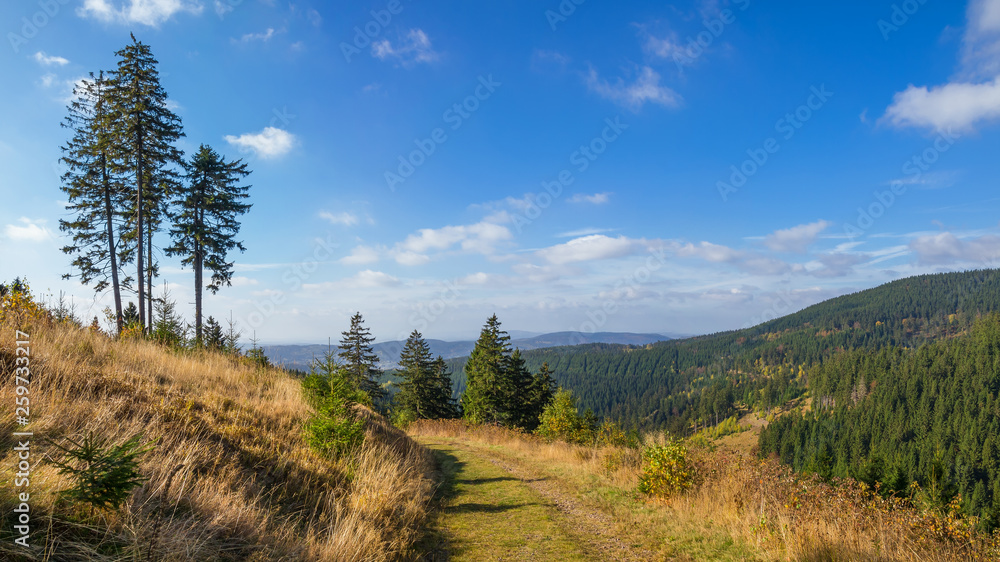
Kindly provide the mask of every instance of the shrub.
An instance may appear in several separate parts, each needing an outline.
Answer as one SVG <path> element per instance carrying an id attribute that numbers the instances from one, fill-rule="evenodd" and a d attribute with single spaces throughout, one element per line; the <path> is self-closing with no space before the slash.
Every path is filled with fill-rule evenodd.
<path id="1" fill-rule="evenodd" d="M 96 508 L 118 508 L 127 498 L 133 489 L 148 479 L 138 471 L 138 457 L 153 448 L 153 445 L 143 447 L 141 434 L 134 436 L 123 443 L 112 447 L 107 447 L 107 441 L 90 433 L 79 443 L 67 438 L 72 447 L 67 447 L 51 441 L 54 446 L 65 453 L 64 461 L 49 461 L 58 468 L 60 474 L 68 475 L 75 480 L 75 486 L 60 492 L 60 496 L 71 501 L 87 503 Z"/>
<path id="2" fill-rule="evenodd" d="M 349 373 L 336 363 L 332 353 L 327 353 L 323 360 L 317 360 L 313 365 L 310 374 L 303 379 L 302 386 L 306 400 L 315 408 L 315 412 L 306 423 L 304 430 L 306 441 L 315 449 L 334 458 L 350 453 L 363 442 L 365 425 L 356 412 L 356 407 L 367 395 L 354 385 Z"/>
<path id="3" fill-rule="evenodd" d="M 578 411 L 576 400 L 573 396 L 571 391 L 560 388 L 550 403 L 542 412 L 539 425 L 535 433 L 547 439 L 558 439 L 573 443 L 586 444 L 594 441 L 596 430 L 596 419 L 591 412 L 581 416 Z"/>
<path id="4" fill-rule="evenodd" d="M 647 447 L 642 454 L 643 463 L 639 486 L 639 491 L 659 498 L 668 499 L 690 488 L 694 482 L 694 471 L 689 459 L 688 449 L 679 441 L 671 439 L 664 445 L 655 445 Z"/>

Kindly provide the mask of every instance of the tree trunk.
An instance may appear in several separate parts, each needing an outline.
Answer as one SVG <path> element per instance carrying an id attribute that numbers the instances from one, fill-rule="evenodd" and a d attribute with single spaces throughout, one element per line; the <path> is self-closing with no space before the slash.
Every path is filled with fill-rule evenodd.
<path id="1" fill-rule="evenodd" d="M 117 334 L 121 334 L 123 327 L 123 317 L 116 251 L 114 239 L 113 222 L 113 211 L 111 201 L 110 188 L 107 169 L 106 158 L 102 153 L 101 157 L 105 205 L 105 209 L 107 220 L 107 231 L 114 300 L 116 313 L 116 324 Z"/>
<path id="2" fill-rule="evenodd" d="M 151 329 L 154 323 L 153 314 L 153 260 L 152 249 L 153 229 L 150 223 L 147 227 L 147 268 L 146 272 L 147 276 L 147 280 L 148 316 Z"/>
<path id="3" fill-rule="evenodd" d="M 137 133 L 135 154 L 136 158 L 137 200 L 136 208 L 137 216 L 136 236 L 137 250 L 137 272 L 139 320 L 145 334 L 146 326 L 144 278 L 144 241 L 143 182 L 142 135 L 141 127 Z"/>
<path id="4" fill-rule="evenodd" d="M 195 323 L 196 341 L 199 348 L 202 344 L 202 304 L 203 282 L 203 251 L 200 243 L 196 241 L 195 261 L 194 265 L 195 281 Z"/>

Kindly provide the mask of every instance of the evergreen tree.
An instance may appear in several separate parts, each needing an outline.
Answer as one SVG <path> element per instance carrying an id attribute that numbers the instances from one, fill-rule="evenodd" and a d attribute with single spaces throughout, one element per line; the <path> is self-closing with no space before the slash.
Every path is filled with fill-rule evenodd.
<path id="1" fill-rule="evenodd" d="M 235 217 L 248 211 L 251 205 L 242 203 L 248 196 L 249 186 L 239 186 L 238 181 L 251 173 L 242 161 L 228 162 L 207 145 L 201 145 L 199 151 L 185 167 L 187 184 L 176 193 L 175 205 L 179 209 L 173 217 L 173 227 L 170 232 L 174 245 L 166 249 L 167 255 L 182 257 L 182 265 L 193 265 L 195 281 L 195 340 L 199 346 L 202 342 L 202 291 L 204 286 L 203 272 L 206 268 L 213 274 L 207 287 L 214 295 L 223 285 L 230 286 L 233 263 L 226 260 L 227 253 L 233 249 L 246 250 L 240 241 L 233 239 L 241 227 Z"/>
<path id="2" fill-rule="evenodd" d="M 550 369 L 546 361 L 536 374 L 532 377 L 526 393 L 525 408 L 525 415 L 522 422 L 522 427 L 528 431 L 533 431 L 539 426 L 541 414 L 553 399 L 556 388 L 556 383 L 552 375 L 554 371 Z"/>
<path id="3" fill-rule="evenodd" d="M 437 419 L 454 417 L 454 406 L 452 402 L 450 376 L 443 358 L 432 361 L 429 347 L 419 332 L 415 330 L 408 338 L 401 353 L 399 375 L 403 380 L 399 385 L 400 390 L 395 397 L 397 408 L 396 419 L 404 423 L 419 419 Z"/>
<path id="4" fill-rule="evenodd" d="M 511 353 L 508 334 L 502 330 L 500 322 L 495 314 L 488 319 L 474 348 L 465 366 L 467 385 L 461 400 L 464 417 L 475 423 L 498 423 L 506 425 L 510 424 L 514 417 L 510 407 L 510 398 L 513 394 L 508 375 Z"/>
<path id="5" fill-rule="evenodd" d="M 147 304 L 150 320 L 152 316 L 152 283 L 155 270 L 153 256 L 153 236 L 161 219 L 167 193 L 177 186 L 177 168 L 182 164 L 182 153 L 173 145 L 183 134 L 180 118 L 167 107 L 167 95 L 160 83 L 156 60 L 148 46 L 136 40 L 133 34 L 131 44 L 116 53 L 119 58 L 116 70 L 112 72 L 111 95 L 115 105 L 113 120 L 115 125 L 114 142 L 120 149 L 121 163 L 117 171 L 134 178 L 134 205 L 131 211 L 132 228 L 124 240 L 135 248 L 137 275 L 140 324 L 147 326 Z"/>
<path id="6" fill-rule="evenodd" d="M 203 340 L 204 345 L 207 349 L 216 350 L 222 350 L 225 348 L 226 338 L 220 323 L 210 315 L 205 322 Z"/>
<path id="7" fill-rule="evenodd" d="M 383 372 L 378 368 L 379 360 L 371 345 L 375 338 L 371 336 L 368 328 L 363 326 L 363 316 L 359 312 L 352 316 L 350 329 L 342 333 L 342 338 L 339 344 L 339 357 L 352 378 L 354 384 L 363 391 L 371 398 L 372 404 L 378 404 L 388 393 L 378 384 Z"/>
<path id="8" fill-rule="evenodd" d="M 129 302 L 128 306 L 127 306 L 123 312 L 123 320 L 125 327 L 133 324 L 139 324 L 140 320 L 140 315 L 139 310 L 136 306 L 134 302 Z"/>
<path id="9" fill-rule="evenodd" d="M 514 426 L 527 429 L 536 427 L 540 412 L 534 412 L 531 399 L 531 388 L 533 381 L 533 377 L 527 367 L 519 349 L 515 349 L 508 359 L 505 369 L 504 381 L 507 407 L 509 411 L 509 423 Z"/>
<path id="10" fill-rule="evenodd" d="M 435 381 L 435 385 L 436 397 L 434 402 L 438 407 L 437 418 L 446 419 L 455 418 L 459 416 L 458 408 L 453 397 L 454 393 L 451 372 L 444 358 L 440 354 L 431 366 Z"/>
<path id="11" fill-rule="evenodd" d="M 165 284 L 161 298 L 155 300 L 155 319 L 152 326 L 151 334 L 154 340 L 173 347 L 181 347 L 185 345 L 187 337 L 188 326 L 176 311 L 176 302 L 171 299 Z"/>
<path id="12" fill-rule="evenodd" d="M 72 137 L 62 148 L 63 155 L 61 161 L 69 168 L 62 178 L 62 190 L 69 196 L 67 210 L 76 215 L 72 220 L 59 220 L 60 230 L 71 235 L 72 243 L 62 248 L 62 252 L 76 256 L 71 264 L 77 271 L 81 282 L 86 285 L 96 280 L 95 292 L 102 293 L 110 284 L 115 305 L 116 333 L 121 333 L 123 326 L 121 288 L 130 283 L 131 278 L 120 279 L 116 232 L 122 228 L 120 212 L 128 196 L 121 177 L 116 173 L 116 156 L 113 131 L 113 109 L 110 97 L 110 84 L 102 72 L 96 78 L 93 74 L 74 88 L 74 97 L 62 126 L 72 130 Z"/>

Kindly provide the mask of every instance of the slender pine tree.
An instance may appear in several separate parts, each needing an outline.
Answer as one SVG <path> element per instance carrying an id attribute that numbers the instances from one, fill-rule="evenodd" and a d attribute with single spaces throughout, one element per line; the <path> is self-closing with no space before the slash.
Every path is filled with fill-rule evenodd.
<path id="1" fill-rule="evenodd" d="M 134 177 L 134 204 L 131 210 L 132 228 L 124 240 L 135 248 L 136 256 L 140 323 L 146 328 L 152 316 L 152 284 L 155 271 L 153 255 L 153 237 L 161 219 L 167 196 L 177 185 L 178 169 L 182 164 L 182 154 L 174 145 L 183 134 L 180 118 L 168 108 L 166 92 L 160 83 L 156 60 L 148 46 L 140 42 L 132 34 L 132 43 L 116 53 L 119 58 L 117 67 L 111 74 L 111 98 L 114 102 L 115 144 L 121 148 L 121 164 L 117 172 Z"/>
<path id="2" fill-rule="evenodd" d="M 387 396 L 387 392 L 378 384 L 383 372 L 379 367 L 379 357 L 375 354 L 371 345 L 375 338 L 370 335 L 369 329 L 365 327 L 362 315 L 358 312 L 351 319 L 351 325 L 349 330 L 342 333 L 338 355 L 349 372 L 354 384 L 363 391 L 371 398 L 372 404 L 376 405 Z"/>
<path id="3" fill-rule="evenodd" d="M 165 250 L 167 255 L 182 257 L 182 265 L 190 265 L 194 268 L 195 296 L 195 338 L 197 346 L 202 344 L 202 320 L 204 279 L 202 274 L 206 268 L 213 274 L 207 288 L 215 295 L 222 286 L 230 286 L 233 262 L 227 261 L 227 255 L 232 249 L 246 250 L 241 241 L 234 240 L 241 226 L 236 217 L 248 211 L 252 205 L 242 203 L 248 196 L 249 186 L 238 185 L 239 181 L 250 174 L 246 164 L 239 160 L 228 162 L 210 147 L 203 144 L 185 168 L 187 181 L 183 188 L 175 192 L 174 206 L 177 210 L 172 217 L 173 226 L 169 232 L 174 244 Z"/>
<path id="4" fill-rule="evenodd" d="M 451 396 L 451 380 L 444 360 L 439 356 L 437 360 L 433 360 L 429 347 L 419 331 L 414 330 L 408 338 L 401 353 L 399 376 L 404 380 L 398 385 L 400 390 L 395 397 L 398 421 L 410 421 L 420 419 L 438 419 L 455 417 L 455 411 Z"/>
<path id="5" fill-rule="evenodd" d="M 93 74 L 74 88 L 74 98 L 70 105 L 63 126 L 72 130 L 72 137 L 62 148 L 63 154 L 61 161 L 69 168 L 63 176 L 61 189 L 67 194 L 69 204 L 66 209 L 75 214 L 71 220 L 60 220 L 60 230 L 71 235 L 71 243 L 62 248 L 63 252 L 74 256 L 72 263 L 82 283 L 86 285 L 96 281 L 94 288 L 98 294 L 111 286 L 115 307 L 116 331 L 121 334 L 123 326 L 122 287 L 130 285 L 131 277 L 120 278 L 119 243 L 116 233 L 121 230 L 123 223 L 121 212 L 129 195 L 121 177 L 116 172 L 116 154 L 113 135 L 114 124 L 109 82 L 101 71 L 96 78 Z"/>

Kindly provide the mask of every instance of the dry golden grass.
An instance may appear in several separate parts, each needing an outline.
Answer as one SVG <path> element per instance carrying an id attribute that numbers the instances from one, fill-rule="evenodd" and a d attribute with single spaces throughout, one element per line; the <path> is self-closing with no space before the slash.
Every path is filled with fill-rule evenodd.
<path id="1" fill-rule="evenodd" d="M 495 427 L 476 427 L 460 422 L 420 422 L 408 428 L 410 435 L 464 440 L 490 446 L 496 454 L 511 457 L 550 477 L 584 501 L 607 512 L 618 522 L 618 529 L 631 540 L 640 541 L 664 558 L 687 560 L 713 559 L 934 561 L 997 559 L 997 539 L 972 533 L 968 522 L 945 514 L 920 510 L 906 501 L 883 499 L 851 481 L 836 487 L 808 478 L 798 477 L 777 462 L 726 449 L 692 449 L 692 459 L 701 477 L 696 487 L 669 502 L 645 498 L 635 493 L 642 463 L 637 450 L 587 447 L 557 442 L 549 443 L 536 437 Z M 663 435 L 646 437 L 645 445 L 663 442 Z"/>
<path id="2" fill-rule="evenodd" d="M 428 452 L 376 415 L 366 411 L 366 443 L 351 461 L 334 461 L 318 455 L 303 442 L 301 427 L 310 410 L 301 395 L 299 382 L 278 369 L 260 369 L 219 354 L 171 352 L 144 341 L 114 341 L 100 334 L 55 323 L 41 316 L 31 322 L 31 424 L 23 430 L 32 431 L 31 518 L 31 552 L 13 544 L 12 529 L 14 454 L 14 390 L 15 328 L 11 316 L 0 311 L 0 516 L 0 559 L 163 560 L 396 560 L 409 550 L 424 521 L 432 489 L 432 462 Z M 158 445 L 141 459 L 141 472 L 150 479 L 135 491 L 122 509 L 96 511 L 58 504 L 56 493 L 70 484 L 41 458 L 57 452 L 41 438 L 78 437 L 91 431 L 117 444 L 140 432 Z"/>

